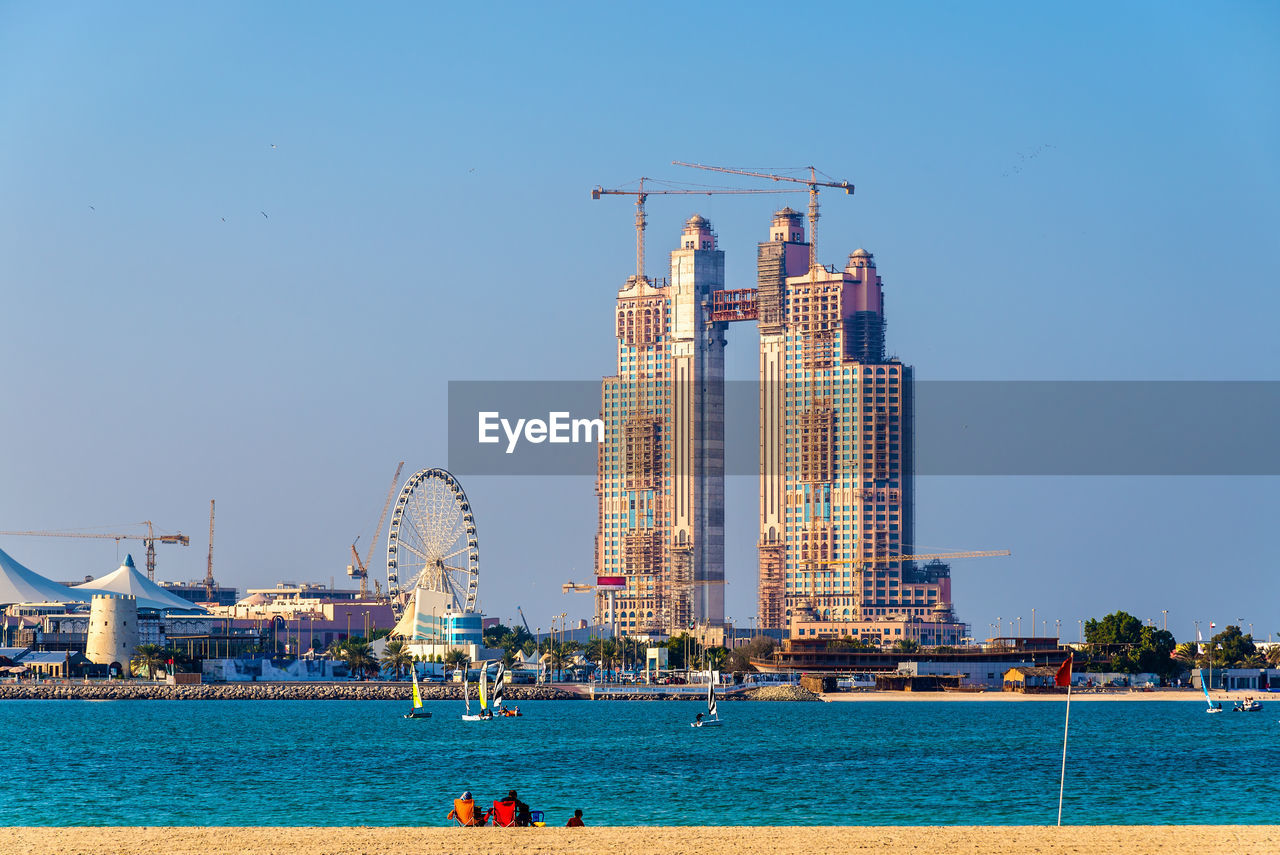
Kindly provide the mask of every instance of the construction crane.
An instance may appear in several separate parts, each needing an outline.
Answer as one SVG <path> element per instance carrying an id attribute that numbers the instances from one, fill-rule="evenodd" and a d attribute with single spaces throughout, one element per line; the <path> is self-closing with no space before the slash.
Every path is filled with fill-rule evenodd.
<path id="1" fill-rule="evenodd" d="M 752 195 L 798 192 L 799 191 L 723 188 L 645 190 L 645 181 L 656 180 L 642 177 L 638 181 L 638 190 L 608 189 L 598 186 L 592 189 L 591 198 L 596 201 L 605 195 L 636 196 L 636 278 L 642 280 L 646 279 L 644 271 L 645 261 L 645 232 L 647 225 L 645 210 L 645 203 L 648 196 L 653 195 L 721 195 L 725 194 Z"/>
<path id="2" fill-rule="evenodd" d="M 146 525 L 148 534 L 119 534 L 58 531 L 0 531 L 0 536 L 38 536 L 70 538 L 110 539 L 118 542 L 125 540 L 141 540 L 145 544 L 147 575 L 149 580 L 154 581 L 156 560 L 154 547 L 157 542 L 170 544 L 189 545 L 191 538 L 179 532 L 171 534 L 155 534 L 152 521 L 144 521 L 136 525 Z"/>
<path id="3" fill-rule="evenodd" d="M 528 624 L 527 619 L 524 615 L 521 607 L 517 605 L 517 610 L 520 616 L 526 630 L 531 637 L 534 637 L 534 633 Z"/>
<path id="4" fill-rule="evenodd" d="M 347 566 L 348 576 L 360 579 L 360 596 L 362 600 L 366 598 L 368 593 L 368 569 L 374 551 L 377 545 L 378 534 L 381 530 L 398 485 L 404 462 L 400 461 L 392 480 L 374 535 L 371 539 L 367 556 L 362 560 L 356 548 L 359 538 L 351 545 L 351 551 L 355 564 Z"/>
<path id="5" fill-rule="evenodd" d="M 808 212 L 810 247 L 810 271 L 818 266 L 817 257 L 817 223 L 819 216 L 818 194 L 820 187 L 843 189 L 848 196 L 854 194 L 854 186 L 846 181 L 832 182 L 817 180 L 815 166 L 804 167 L 810 171 L 810 177 L 806 179 L 747 170 L 719 167 L 701 164 L 673 161 L 675 165 L 723 173 L 763 178 L 778 181 L 805 184 L 808 188 L 810 200 Z"/>
<path id="6" fill-rule="evenodd" d="M 211 498 L 210 508 L 209 545 L 206 576 L 204 583 L 206 598 L 208 602 L 216 602 L 216 586 L 213 573 L 213 554 L 214 520 L 215 501 Z"/>

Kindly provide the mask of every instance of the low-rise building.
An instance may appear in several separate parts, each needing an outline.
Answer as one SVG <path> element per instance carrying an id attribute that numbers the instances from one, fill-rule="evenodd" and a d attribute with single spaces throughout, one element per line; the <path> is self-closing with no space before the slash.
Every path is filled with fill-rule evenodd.
<path id="1" fill-rule="evenodd" d="M 1016 666 L 1005 671 L 1003 678 L 1003 687 L 1004 691 L 1031 693 L 1047 693 L 1057 691 L 1059 687 L 1054 686 L 1058 669 L 1054 667 L 1032 666 Z"/>

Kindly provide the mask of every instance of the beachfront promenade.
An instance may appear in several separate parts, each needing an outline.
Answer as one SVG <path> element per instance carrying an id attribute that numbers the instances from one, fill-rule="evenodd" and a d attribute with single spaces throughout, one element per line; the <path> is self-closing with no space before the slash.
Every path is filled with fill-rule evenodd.
<path id="1" fill-rule="evenodd" d="M 772 855 L 807 855 L 872 852 L 882 855 L 919 855 L 923 852 L 1012 855 L 1035 851 L 1044 855 L 1145 855 L 1195 852 L 1199 855 L 1234 855 L 1273 852 L 1280 826 L 1100 826 L 802 827 L 667 827 L 501 829 L 497 828 L 158 828 L 0 828 L 0 851 L 20 855 L 198 855 L 235 852 L 256 855 L 449 855 L 460 852 L 484 852 L 493 855 L 521 855 L 554 852 L 560 855 L 722 855 L 768 852 Z"/>

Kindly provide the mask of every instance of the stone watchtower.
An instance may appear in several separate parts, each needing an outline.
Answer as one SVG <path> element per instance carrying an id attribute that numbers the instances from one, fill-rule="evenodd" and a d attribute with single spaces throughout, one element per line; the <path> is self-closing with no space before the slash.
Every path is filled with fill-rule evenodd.
<path id="1" fill-rule="evenodd" d="M 136 597 L 128 595 L 92 595 L 86 646 L 86 657 L 95 664 L 117 665 L 123 675 L 129 674 L 129 663 L 138 644 L 138 614 Z"/>

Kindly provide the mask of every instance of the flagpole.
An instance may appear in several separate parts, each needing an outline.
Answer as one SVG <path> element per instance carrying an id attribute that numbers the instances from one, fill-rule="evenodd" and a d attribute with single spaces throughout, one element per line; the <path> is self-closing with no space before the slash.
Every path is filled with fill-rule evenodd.
<path id="1" fill-rule="evenodd" d="M 1065 768 L 1067 752 L 1067 742 L 1069 730 L 1069 715 L 1072 684 L 1070 676 L 1070 670 L 1068 670 L 1068 690 L 1067 697 L 1066 714 L 1064 724 L 1064 742 L 1060 781 L 1060 791 L 1058 817 L 1057 826 L 1061 826 L 1064 787 L 1065 783 Z"/>

